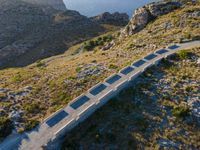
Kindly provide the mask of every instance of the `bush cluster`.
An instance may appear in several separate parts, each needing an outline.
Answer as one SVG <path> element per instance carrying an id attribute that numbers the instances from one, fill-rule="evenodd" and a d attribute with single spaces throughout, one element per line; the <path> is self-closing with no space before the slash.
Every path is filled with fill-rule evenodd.
<path id="1" fill-rule="evenodd" d="M 23 105 L 24 110 L 28 113 L 39 113 L 41 109 L 40 106 L 40 104 L 35 102 L 31 103 L 27 103 Z"/>
<path id="2" fill-rule="evenodd" d="M 12 121 L 7 117 L 3 116 L 1 116 L 0 119 L 0 141 L 3 137 L 4 138 L 10 134 L 11 134 L 13 127 Z"/>
<path id="3" fill-rule="evenodd" d="M 95 40 L 91 40 L 87 42 L 84 43 L 84 50 L 89 51 L 93 50 L 96 46 L 102 46 L 107 42 L 111 42 L 113 38 L 113 36 L 111 35 L 106 35 L 108 36 L 99 37 L 99 38 Z"/>
<path id="4" fill-rule="evenodd" d="M 12 79 L 13 82 L 21 82 L 22 80 L 22 76 L 19 74 L 17 74 L 13 76 Z"/>
<path id="5" fill-rule="evenodd" d="M 45 66 L 45 63 L 39 60 L 39 61 L 36 62 L 36 67 L 41 67 Z"/>
<path id="6" fill-rule="evenodd" d="M 178 57 L 183 60 L 186 59 L 188 59 L 191 53 L 190 52 L 186 50 L 181 50 L 183 51 L 178 52 Z"/>
<path id="7" fill-rule="evenodd" d="M 27 131 L 31 130 L 36 127 L 39 123 L 39 121 L 35 120 L 31 119 L 33 120 L 27 120 L 25 124 L 25 130 Z"/>
<path id="8" fill-rule="evenodd" d="M 179 107 L 175 107 L 172 111 L 172 114 L 177 118 L 184 118 L 189 115 L 190 110 L 188 109 L 190 108 L 186 107 L 182 106 L 182 108 L 180 105 Z"/>

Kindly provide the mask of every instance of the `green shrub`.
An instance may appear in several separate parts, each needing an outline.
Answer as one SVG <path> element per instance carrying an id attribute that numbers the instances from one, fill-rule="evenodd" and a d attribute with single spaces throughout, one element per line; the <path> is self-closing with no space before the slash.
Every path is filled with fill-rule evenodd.
<path id="1" fill-rule="evenodd" d="M 15 74 L 17 75 L 13 76 L 12 81 L 15 82 L 21 82 L 22 80 L 22 76 L 19 74 Z"/>
<path id="2" fill-rule="evenodd" d="M 97 42 L 97 45 L 101 46 L 104 45 L 104 42 L 101 40 Z"/>
<path id="3" fill-rule="evenodd" d="M 96 46 L 96 42 L 92 41 L 91 41 L 84 43 L 84 50 L 89 51 L 90 51 Z"/>
<path id="4" fill-rule="evenodd" d="M 25 130 L 28 131 L 36 127 L 39 123 L 39 121 L 35 120 L 31 119 L 33 120 L 27 120 L 25 123 Z"/>
<path id="5" fill-rule="evenodd" d="M 175 116 L 177 118 L 184 118 L 189 115 L 189 113 L 190 111 L 188 107 L 184 106 L 180 106 L 173 108 L 172 112 L 173 116 Z"/>
<path id="6" fill-rule="evenodd" d="M 103 39 L 104 42 L 108 42 L 112 41 L 113 37 L 112 35 L 106 35 L 108 36 L 104 36 Z"/>
<path id="7" fill-rule="evenodd" d="M 41 61 L 37 61 L 36 63 L 36 67 L 41 67 L 45 66 L 45 63 Z"/>
<path id="8" fill-rule="evenodd" d="M 191 53 L 190 52 L 186 50 L 183 50 L 177 53 L 179 58 L 182 59 L 188 59 Z"/>
<path id="9" fill-rule="evenodd" d="M 109 67 L 109 69 L 118 69 L 118 66 L 114 65 L 115 64 L 110 64 Z"/>
<path id="10" fill-rule="evenodd" d="M 41 109 L 40 104 L 35 102 L 34 103 L 30 103 L 24 104 L 24 107 L 23 105 L 24 110 L 28 113 L 38 113 Z"/>
<path id="11" fill-rule="evenodd" d="M 67 78 L 69 79 L 67 80 L 75 80 L 77 78 L 73 76 L 71 76 Z"/>
<path id="12" fill-rule="evenodd" d="M 77 67 L 76 70 L 77 74 L 78 73 L 81 71 L 81 67 Z"/>
<path id="13" fill-rule="evenodd" d="M 102 46 L 107 42 L 108 42 L 112 41 L 113 37 L 112 35 L 107 35 L 105 36 L 97 38 L 99 39 L 89 41 L 84 43 L 83 48 L 85 49 L 83 50 L 90 51 L 94 49 L 94 48 L 98 46 Z"/>
<path id="14" fill-rule="evenodd" d="M 185 89 L 186 92 L 192 92 L 193 91 L 193 87 L 191 86 L 187 86 Z"/>
<path id="15" fill-rule="evenodd" d="M 1 116 L 0 119 L 0 141 L 3 137 L 4 138 L 10 134 L 11 134 L 13 127 L 12 121 L 8 118 L 3 116 Z"/>

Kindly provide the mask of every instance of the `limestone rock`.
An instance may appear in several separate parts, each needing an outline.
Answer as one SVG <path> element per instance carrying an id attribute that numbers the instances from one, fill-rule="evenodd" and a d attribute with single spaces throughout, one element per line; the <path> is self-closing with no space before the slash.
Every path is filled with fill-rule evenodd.
<path id="1" fill-rule="evenodd" d="M 149 22 L 153 20 L 157 17 L 168 13 L 176 9 L 181 7 L 181 3 L 177 2 L 156 2 L 148 4 L 143 7 L 136 9 L 134 14 L 129 23 L 121 32 L 121 36 L 125 36 L 132 35 L 138 32 L 144 28 Z"/>
<path id="2" fill-rule="evenodd" d="M 103 51 L 108 50 L 114 46 L 116 44 L 114 43 L 116 42 L 112 41 L 106 45 L 102 48 Z"/>
<path id="3" fill-rule="evenodd" d="M 122 13 L 116 12 L 112 14 L 108 12 L 106 12 L 104 13 L 99 15 L 91 18 L 94 21 L 101 24 L 110 24 L 120 26 L 128 25 L 127 24 L 129 21 L 129 17 L 126 13 Z"/>

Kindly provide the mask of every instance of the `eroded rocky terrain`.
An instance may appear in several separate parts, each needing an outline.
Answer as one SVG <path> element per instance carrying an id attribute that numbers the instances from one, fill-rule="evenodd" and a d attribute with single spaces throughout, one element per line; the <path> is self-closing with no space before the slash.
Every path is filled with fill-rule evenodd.
<path id="1" fill-rule="evenodd" d="M 101 24 L 107 24 L 123 26 L 127 25 L 129 21 L 129 16 L 125 13 L 121 13 L 117 12 L 110 14 L 112 13 L 106 12 L 104 13 L 94 17 L 91 17 L 92 20 Z"/>

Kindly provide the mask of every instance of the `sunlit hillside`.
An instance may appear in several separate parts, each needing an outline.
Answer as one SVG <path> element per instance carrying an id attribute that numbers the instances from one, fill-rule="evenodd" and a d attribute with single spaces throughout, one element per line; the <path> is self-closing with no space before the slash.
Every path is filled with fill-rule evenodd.
<path id="1" fill-rule="evenodd" d="M 181 42 L 199 39 L 200 31 L 200 17 L 199 13 L 200 8 L 200 4 L 192 5 L 191 4 L 182 8 L 163 16 L 162 16 L 148 24 L 146 28 L 137 34 L 124 38 L 120 38 L 120 31 L 114 31 L 80 44 L 71 47 L 65 54 L 38 61 L 35 63 L 23 68 L 13 68 L 0 70 L 0 103 L 1 123 L 9 122 L 8 115 L 12 112 L 21 114 L 16 122 L 15 126 L 19 132 L 30 129 L 36 125 L 46 117 L 68 103 L 74 98 L 84 92 L 97 83 L 103 80 L 110 75 L 118 71 L 123 67 L 151 52 L 175 42 Z"/>

